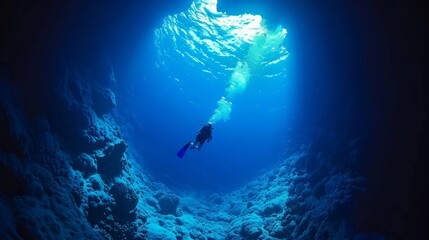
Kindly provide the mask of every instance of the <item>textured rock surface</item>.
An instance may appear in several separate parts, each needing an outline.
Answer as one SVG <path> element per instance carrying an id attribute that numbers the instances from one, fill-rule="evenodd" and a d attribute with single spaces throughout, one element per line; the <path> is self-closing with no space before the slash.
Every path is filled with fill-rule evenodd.
<path id="1" fill-rule="evenodd" d="M 86 177 L 90 176 L 96 173 L 97 171 L 97 165 L 95 159 L 91 156 L 85 153 L 81 153 L 73 162 L 73 167 L 83 173 L 85 176 Z"/>
<path id="2" fill-rule="evenodd" d="M 108 113 L 113 110 L 116 106 L 116 101 L 115 94 L 110 89 L 106 88 L 98 87 L 100 88 L 97 88 L 92 92 L 94 107 L 95 112 L 100 115 Z"/>
<path id="3" fill-rule="evenodd" d="M 120 141 L 107 146 L 103 151 L 97 158 L 98 171 L 99 173 L 108 177 L 113 177 L 119 174 L 123 169 L 125 164 L 123 157 L 127 146 L 123 140 Z"/>
<path id="4" fill-rule="evenodd" d="M 179 203 L 179 197 L 173 194 L 162 194 L 164 195 L 160 196 L 159 201 L 160 212 L 163 214 L 169 214 L 176 215 L 177 213 L 177 207 Z"/>
<path id="5" fill-rule="evenodd" d="M 130 188 L 125 184 L 121 182 L 117 182 L 112 187 L 109 192 L 115 201 L 115 205 L 113 208 L 113 214 L 115 219 L 124 221 L 129 220 L 133 220 L 131 212 L 137 205 L 138 201 L 138 197 L 134 190 Z"/>
<path id="6" fill-rule="evenodd" d="M 263 223 L 262 218 L 255 214 L 253 214 L 245 218 L 244 217 L 242 224 L 240 234 L 244 239 L 251 240 L 255 240 L 259 238 L 262 235 L 263 231 Z"/>

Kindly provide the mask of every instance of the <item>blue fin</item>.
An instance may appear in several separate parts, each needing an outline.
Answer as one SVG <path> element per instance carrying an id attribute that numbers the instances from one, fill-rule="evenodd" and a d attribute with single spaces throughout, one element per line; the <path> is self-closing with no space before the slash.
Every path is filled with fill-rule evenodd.
<path id="1" fill-rule="evenodd" d="M 191 144 L 192 142 L 190 141 L 185 145 L 177 152 L 177 156 L 180 158 L 182 158 L 185 154 L 187 150 Z"/>

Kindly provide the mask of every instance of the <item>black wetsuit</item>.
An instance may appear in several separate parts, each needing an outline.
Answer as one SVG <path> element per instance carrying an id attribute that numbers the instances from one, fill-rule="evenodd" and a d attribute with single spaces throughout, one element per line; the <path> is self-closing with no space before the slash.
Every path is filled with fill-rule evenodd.
<path id="1" fill-rule="evenodd" d="M 212 129 L 213 129 L 211 125 L 208 124 L 204 126 L 199 130 L 192 148 L 196 148 L 199 150 L 206 141 L 209 142 L 212 138 Z"/>

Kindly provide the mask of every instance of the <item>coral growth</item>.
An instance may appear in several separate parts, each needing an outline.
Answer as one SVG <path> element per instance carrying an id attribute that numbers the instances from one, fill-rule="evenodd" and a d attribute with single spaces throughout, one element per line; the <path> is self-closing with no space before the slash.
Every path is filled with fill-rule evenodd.
<path id="1" fill-rule="evenodd" d="M 169 214 L 176 215 L 177 213 L 177 207 L 179 203 L 179 197 L 175 195 L 171 194 L 164 194 L 166 195 L 162 195 L 159 199 L 160 212 L 163 214 Z"/>
<path id="2" fill-rule="evenodd" d="M 115 219 L 122 221 L 133 220 L 133 216 L 131 212 L 137 205 L 138 201 L 138 197 L 134 190 L 130 188 L 125 184 L 121 182 L 117 182 L 112 187 L 109 192 L 115 201 L 115 204 L 113 208 L 113 214 Z"/>

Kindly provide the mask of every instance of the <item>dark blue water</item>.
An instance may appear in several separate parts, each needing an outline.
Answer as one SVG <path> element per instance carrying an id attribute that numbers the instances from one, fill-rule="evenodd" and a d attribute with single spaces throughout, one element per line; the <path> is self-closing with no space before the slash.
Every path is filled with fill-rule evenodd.
<path id="1" fill-rule="evenodd" d="M 229 80 L 234 73 L 237 62 L 244 62 L 252 43 L 242 43 L 239 47 L 220 34 L 211 35 L 208 40 L 225 45 L 220 47 L 218 53 L 204 49 L 208 44 L 200 44 L 194 53 L 186 42 L 191 35 L 187 33 L 179 34 L 171 33 L 167 36 L 155 36 L 156 51 L 164 51 L 163 55 L 158 55 L 157 64 L 162 65 L 151 74 L 142 76 L 142 80 L 134 90 L 138 95 L 135 116 L 141 126 L 138 143 L 138 147 L 143 159 L 142 164 L 158 178 L 165 182 L 187 188 L 211 189 L 216 188 L 228 188 L 257 175 L 263 169 L 270 166 L 281 159 L 288 137 L 287 133 L 295 113 L 293 107 L 294 98 L 293 91 L 293 81 L 288 63 L 289 58 L 267 69 L 254 69 L 252 73 L 245 71 L 245 89 L 236 89 L 230 98 L 226 90 L 230 84 Z M 197 131 L 203 124 L 207 123 L 217 107 L 217 102 L 224 95 L 232 104 L 232 109 L 228 119 L 218 121 L 214 124 L 213 141 L 205 144 L 200 151 L 190 150 L 183 159 L 177 158 L 176 153 L 180 147 L 190 140 L 194 140 Z M 183 21 L 176 26 L 171 23 L 160 26 L 157 31 L 169 31 L 177 27 L 183 31 L 194 29 L 198 36 L 204 27 L 221 30 L 219 24 L 196 23 L 191 17 L 172 16 L 171 19 Z M 266 56 L 266 62 L 289 56 L 285 49 L 286 41 L 283 34 L 277 34 L 282 40 L 267 40 L 279 48 L 268 54 L 257 53 L 262 57 Z M 232 29 L 240 29 L 246 24 L 240 19 Z M 218 13 L 222 16 L 207 16 L 213 20 L 221 18 L 228 18 L 228 14 Z M 188 52 L 189 57 L 180 57 L 178 51 Z M 177 37 L 176 41 L 160 39 L 162 37 L 173 37 Z M 241 37 L 231 36 L 232 40 L 241 41 Z M 137 59 L 143 66 L 147 60 Z M 204 65 L 198 65 L 199 58 L 204 61 Z M 261 68 L 266 63 L 258 63 Z M 205 58 L 204 53 L 210 56 Z M 155 67 L 153 63 L 147 64 Z M 254 59 L 249 61 L 258 62 Z M 188 59 L 192 57 L 196 60 Z"/>

